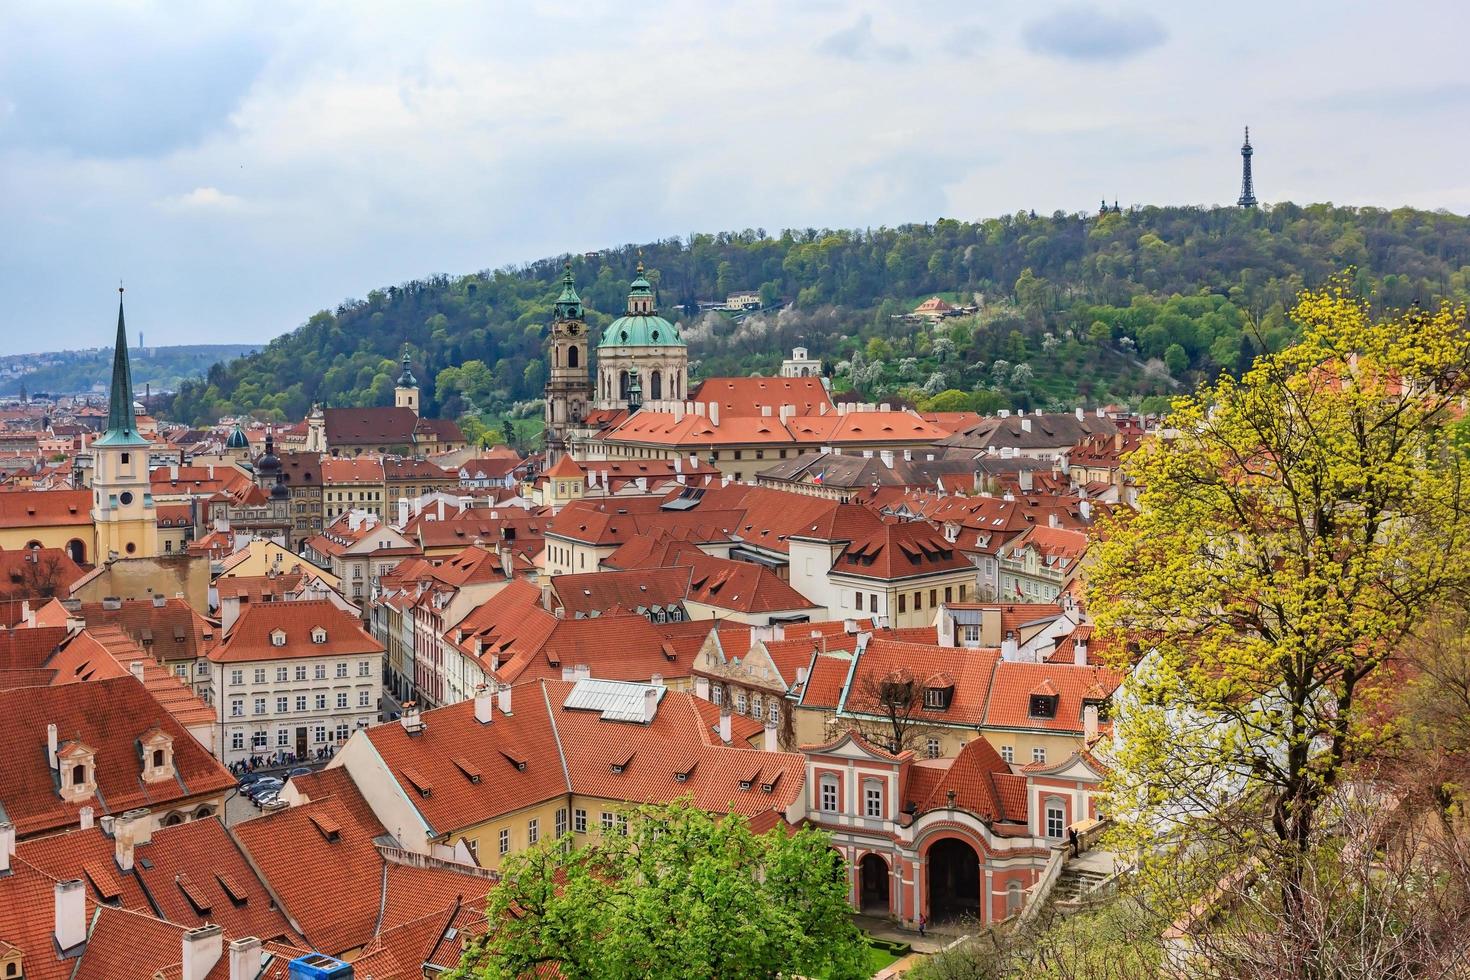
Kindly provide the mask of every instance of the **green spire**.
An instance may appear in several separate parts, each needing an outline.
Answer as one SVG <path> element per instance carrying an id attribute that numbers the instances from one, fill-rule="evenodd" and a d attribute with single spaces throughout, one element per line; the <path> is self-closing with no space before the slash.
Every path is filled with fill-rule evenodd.
<path id="1" fill-rule="evenodd" d="M 133 394 L 122 298 L 123 288 L 119 286 L 119 308 L 112 374 L 107 431 L 93 444 L 100 445 L 145 445 L 149 442 L 142 437 L 137 428 L 134 410 Z"/>
<path id="2" fill-rule="evenodd" d="M 555 317 L 559 320 L 584 320 L 584 310 L 579 296 L 575 288 L 571 265 L 569 261 L 565 265 L 565 270 L 562 279 L 562 290 L 555 304 Z"/>
<path id="3" fill-rule="evenodd" d="M 405 341 L 401 360 L 402 370 L 397 382 L 397 386 L 401 388 L 414 387 L 418 384 L 411 371 L 409 347 Z"/>

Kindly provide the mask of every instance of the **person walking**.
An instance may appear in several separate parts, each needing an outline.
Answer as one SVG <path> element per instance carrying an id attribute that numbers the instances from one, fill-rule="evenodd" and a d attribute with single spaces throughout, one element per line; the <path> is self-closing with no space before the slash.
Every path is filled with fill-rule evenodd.
<path id="1" fill-rule="evenodd" d="M 927 916 L 921 912 L 917 921 L 919 934 L 922 939 L 926 936 Z"/>

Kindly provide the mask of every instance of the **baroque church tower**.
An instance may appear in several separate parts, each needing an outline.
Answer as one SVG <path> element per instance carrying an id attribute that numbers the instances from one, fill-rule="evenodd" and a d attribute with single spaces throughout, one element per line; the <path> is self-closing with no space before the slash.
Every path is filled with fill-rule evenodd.
<path id="1" fill-rule="evenodd" d="M 107 430 L 91 444 L 94 461 L 92 484 L 94 499 L 92 514 L 96 538 L 95 554 L 99 563 L 122 557 L 155 557 L 158 553 L 157 517 L 151 492 L 149 473 L 150 441 L 139 433 L 136 422 L 121 291 L 119 287 L 119 311 L 115 344 Z"/>
<path id="2" fill-rule="evenodd" d="M 643 264 L 640 258 L 635 279 L 630 284 L 626 312 L 603 331 L 597 350 L 598 408 L 635 410 L 645 402 L 676 401 L 687 398 L 688 350 L 675 325 L 657 314 L 652 286 L 646 277 Z"/>
<path id="3" fill-rule="evenodd" d="M 586 417 L 590 400 L 589 365 L 587 357 L 587 332 L 583 306 L 575 287 L 569 261 L 562 279 L 562 290 L 555 304 L 553 320 L 550 327 L 550 371 L 545 390 L 545 412 L 547 463 L 553 463 L 568 451 L 570 430 L 580 426 Z"/>
<path id="4" fill-rule="evenodd" d="M 420 391 L 417 381 L 411 371 L 410 357 L 407 343 L 405 343 L 401 361 L 402 369 L 395 388 L 395 407 L 402 408 L 407 408 L 415 414 L 419 415 L 419 401 Z"/>

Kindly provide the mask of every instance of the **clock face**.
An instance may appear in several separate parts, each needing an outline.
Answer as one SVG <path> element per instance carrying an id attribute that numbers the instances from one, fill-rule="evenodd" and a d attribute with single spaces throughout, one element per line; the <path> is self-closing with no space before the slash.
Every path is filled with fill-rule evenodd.
<path id="1" fill-rule="evenodd" d="M 577 335 L 579 331 L 579 326 L 573 322 L 567 325 L 566 329 L 569 334 L 573 336 Z"/>

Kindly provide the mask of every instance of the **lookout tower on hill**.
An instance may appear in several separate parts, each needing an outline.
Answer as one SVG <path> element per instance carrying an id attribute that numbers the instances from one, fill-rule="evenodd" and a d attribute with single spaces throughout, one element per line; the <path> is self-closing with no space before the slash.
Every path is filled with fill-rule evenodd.
<path id="1" fill-rule="evenodd" d="M 1241 148 L 1242 166 L 1242 179 L 1240 196 L 1237 203 L 1239 207 L 1253 208 L 1257 206 L 1257 199 L 1254 192 L 1252 170 L 1252 161 L 1253 151 L 1249 138 L 1249 128 L 1245 127 L 1245 138 Z"/>

